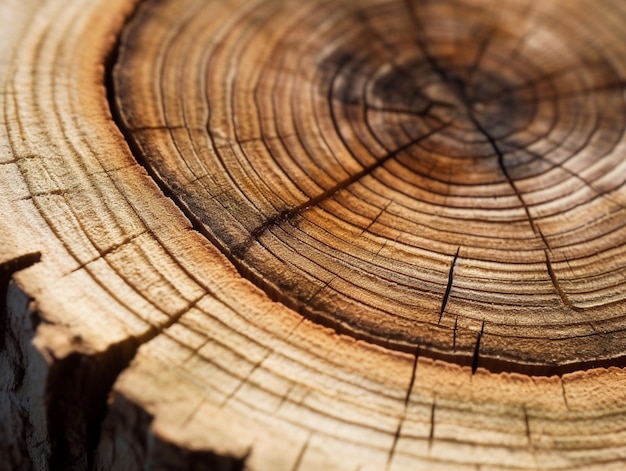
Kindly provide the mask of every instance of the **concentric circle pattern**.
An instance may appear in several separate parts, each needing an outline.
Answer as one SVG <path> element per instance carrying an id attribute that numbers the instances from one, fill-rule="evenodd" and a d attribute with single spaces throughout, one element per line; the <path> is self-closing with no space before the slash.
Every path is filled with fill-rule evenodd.
<path id="1" fill-rule="evenodd" d="M 118 112 L 139 156 L 189 216 L 244 274 L 276 299 L 339 332 L 379 344 L 476 367 L 522 371 L 559 372 L 593 365 L 621 363 L 626 353 L 626 241 L 625 46 L 619 37 L 626 21 L 626 6 L 621 2 L 561 1 L 412 0 L 316 1 L 185 1 L 146 2 L 127 30 L 115 76 Z"/>

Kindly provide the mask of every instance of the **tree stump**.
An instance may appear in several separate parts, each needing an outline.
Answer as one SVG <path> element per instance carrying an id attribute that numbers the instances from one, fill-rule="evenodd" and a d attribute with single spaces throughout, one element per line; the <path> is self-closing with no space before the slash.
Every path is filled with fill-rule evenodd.
<path id="1" fill-rule="evenodd" d="M 626 251 L 626 138 L 626 6 L 617 1 L 368 0 L 343 2 L 279 0 L 9 1 L 0 6 L 5 27 L 2 33 L 0 159 L 0 373 L 0 468 L 12 469 L 491 470 L 621 469 L 626 458 Z"/>

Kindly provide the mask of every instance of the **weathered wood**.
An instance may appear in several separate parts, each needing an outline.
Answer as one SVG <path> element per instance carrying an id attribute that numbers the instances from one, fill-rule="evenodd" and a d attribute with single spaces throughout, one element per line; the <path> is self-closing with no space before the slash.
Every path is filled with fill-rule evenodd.
<path id="1" fill-rule="evenodd" d="M 6 301 L 0 311 L 0 469 L 168 469 L 206 467 L 213 469 L 621 469 L 626 458 L 626 382 L 624 328 L 624 127 L 626 123 L 624 25 L 626 8 L 618 1 L 345 1 L 101 1 L 51 0 L 1 3 L 0 46 L 5 53 L 0 69 L 0 298 Z"/>

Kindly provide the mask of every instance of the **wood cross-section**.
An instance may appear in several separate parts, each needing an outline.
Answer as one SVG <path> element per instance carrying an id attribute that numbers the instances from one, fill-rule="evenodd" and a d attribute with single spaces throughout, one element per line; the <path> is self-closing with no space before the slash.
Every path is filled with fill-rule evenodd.
<path id="1" fill-rule="evenodd" d="M 497 470 L 621 470 L 626 458 L 626 193 L 626 95 L 626 6 L 619 0 L 342 0 L 107 0 L 11 0 L 1 3 L 0 124 L 0 469 Z"/>
<path id="2" fill-rule="evenodd" d="M 144 4 L 123 34 L 119 59 L 113 75 L 114 112 L 137 157 L 193 222 L 230 260 L 239 272 L 274 298 L 312 320 L 359 339 L 407 352 L 420 348 L 424 356 L 499 371 L 557 374 L 595 365 L 623 365 L 625 358 L 626 266 L 623 146 L 625 117 L 624 78 L 615 46 L 621 39 L 621 26 L 597 27 L 590 17 L 605 24 L 623 8 L 590 9 L 585 3 L 539 4 L 518 0 L 497 4 L 490 1 L 423 2 L 376 0 L 343 3 L 282 1 L 215 4 L 191 1 Z"/>

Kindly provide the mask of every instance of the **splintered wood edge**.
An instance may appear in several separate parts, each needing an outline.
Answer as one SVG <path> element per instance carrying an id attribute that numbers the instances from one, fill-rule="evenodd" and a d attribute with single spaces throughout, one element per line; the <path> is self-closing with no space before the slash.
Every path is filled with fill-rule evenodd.
<path id="1" fill-rule="evenodd" d="M 37 254 L 28 268 L 18 264 L 9 285 L 6 337 L 20 335 L 20 343 L 2 351 L 2 365 L 12 366 L 18 356 L 24 363 L 24 378 L 3 387 L 0 411 L 16 428 L 0 427 L 0 439 L 29 453 L 21 459 L 43 469 L 53 465 L 142 467 L 147 463 L 175 468 L 177 457 L 253 469 L 464 469 L 605 468 L 625 458 L 626 371 L 616 368 L 591 370 L 555 377 L 495 374 L 388 350 L 342 336 L 314 324 L 266 296 L 238 274 L 223 256 L 196 232 L 135 161 L 110 116 L 104 83 L 105 65 L 120 30 L 133 7 L 124 0 L 81 3 L 52 0 L 43 5 L 6 3 L 0 7 L 4 17 L 11 19 L 0 39 L 8 59 L 1 65 L 3 123 L 0 141 L 0 218 L 7 243 L 0 250 L 3 271 L 26 254 Z M 100 427 L 109 388 L 117 377 L 100 437 L 91 429 Z"/>

